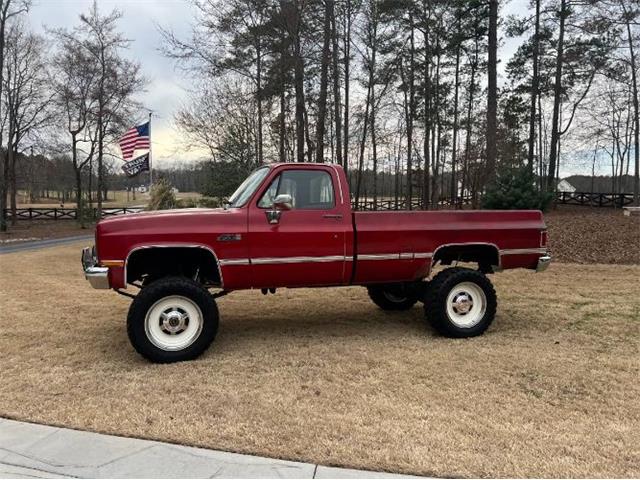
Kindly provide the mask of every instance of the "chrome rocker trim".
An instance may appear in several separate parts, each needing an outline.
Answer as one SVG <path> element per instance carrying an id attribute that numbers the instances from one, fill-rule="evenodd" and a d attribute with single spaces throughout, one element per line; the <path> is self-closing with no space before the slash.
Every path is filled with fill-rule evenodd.
<path id="1" fill-rule="evenodd" d="M 308 263 L 318 263 L 339 262 L 352 260 L 351 257 L 346 257 L 342 255 L 338 255 L 334 256 L 318 256 L 282 257 L 273 257 L 253 258 L 249 260 L 252 265 L 281 264 Z"/>

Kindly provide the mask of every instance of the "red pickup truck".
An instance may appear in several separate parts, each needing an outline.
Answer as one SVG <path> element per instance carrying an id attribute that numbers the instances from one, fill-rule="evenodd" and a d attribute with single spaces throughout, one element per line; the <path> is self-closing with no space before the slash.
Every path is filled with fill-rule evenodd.
<path id="1" fill-rule="evenodd" d="M 543 271 L 549 264 L 546 227 L 540 211 L 352 211 L 347 180 L 342 168 L 334 164 L 271 164 L 257 169 L 241 184 L 223 208 L 170 210 L 130 214 L 102 220 L 96 227 L 95 246 L 83 249 L 82 259 L 85 275 L 94 288 L 112 289 L 133 299 L 127 318 L 128 335 L 137 352 L 154 362 L 172 362 L 193 359 L 207 349 L 216 336 L 219 316 L 215 299 L 238 289 L 259 289 L 266 295 L 281 287 L 365 286 L 372 301 L 383 310 L 406 310 L 423 301 L 426 316 L 438 332 L 451 337 L 471 337 L 485 332 L 496 314 L 496 294 L 486 275 L 514 267 Z M 436 265 L 455 265 L 459 262 L 476 264 L 478 269 L 449 267 L 430 277 Z M 135 296 L 124 290 L 130 285 L 141 289 Z"/>

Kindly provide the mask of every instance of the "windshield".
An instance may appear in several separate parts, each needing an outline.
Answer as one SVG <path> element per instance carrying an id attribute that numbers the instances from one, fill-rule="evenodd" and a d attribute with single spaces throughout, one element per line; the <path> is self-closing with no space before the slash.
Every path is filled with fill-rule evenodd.
<path id="1" fill-rule="evenodd" d="M 229 207 L 242 207 L 252 195 L 267 175 L 269 171 L 269 167 L 261 167 L 250 174 L 231 196 L 228 202 Z"/>

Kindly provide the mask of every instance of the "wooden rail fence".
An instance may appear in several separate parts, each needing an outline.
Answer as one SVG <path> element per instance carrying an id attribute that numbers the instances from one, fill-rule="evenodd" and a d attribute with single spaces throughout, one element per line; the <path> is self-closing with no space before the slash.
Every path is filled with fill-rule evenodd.
<path id="1" fill-rule="evenodd" d="M 622 208 L 633 204 L 633 194 L 577 192 L 557 192 L 556 199 L 557 204 L 569 205 Z M 53 220 L 64 220 L 69 219 L 73 220 L 77 218 L 77 208 L 18 208 L 16 212 L 16 220 L 48 219 Z M 404 199 L 380 199 L 375 202 L 371 199 L 361 199 L 356 208 L 361 211 L 386 210 L 407 210 L 408 202 Z M 145 207 L 119 207 L 115 208 L 102 208 L 102 218 L 118 215 L 141 212 Z M 460 206 L 469 204 L 472 200 L 471 195 L 454 199 L 444 199 L 432 208 L 439 209 L 449 208 L 455 205 Z M 424 209 L 422 199 L 415 198 L 410 201 L 412 211 Z M 97 208 L 93 208 L 88 217 L 97 219 Z M 6 219 L 12 219 L 11 209 L 5 209 Z"/>
<path id="2" fill-rule="evenodd" d="M 404 199 L 380 199 L 375 202 L 372 199 L 369 198 L 365 199 L 361 199 L 358 203 L 357 210 L 363 211 L 386 210 L 408 210 L 409 203 Z M 470 196 L 460 197 L 453 201 L 450 199 L 444 199 L 439 201 L 437 205 L 431 207 L 435 209 L 439 209 L 450 208 L 455 205 L 461 206 L 470 203 L 472 199 L 471 195 Z M 410 201 L 411 210 L 422 210 L 424 204 L 422 199 L 415 198 Z M 355 202 L 351 205 L 355 208 L 356 206 Z"/>
<path id="3" fill-rule="evenodd" d="M 558 192 L 557 194 L 556 201 L 558 204 L 602 207 L 615 207 L 619 208 L 633 204 L 633 194 L 627 193 L 602 193 L 580 192 Z"/>
<path id="4" fill-rule="evenodd" d="M 77 218 L 77 208 L 18 208 L 16 211 L 16 220 L 23 220 L 45 219 L 56 220 L 62 220 L 69 219 L 73 220 Z M 141 212 L 145 209 L 142 207 L 120 207 L 116 208 L 102 208 L 102 218 L 118 215 Z M 93 208 L 92 211 L 86 211 L 88 218 L 97 218 L 97 208 Z M 11 209 L 6 209 L 5 214 L 7 219 L 12 219 L 13 217 Z"/>

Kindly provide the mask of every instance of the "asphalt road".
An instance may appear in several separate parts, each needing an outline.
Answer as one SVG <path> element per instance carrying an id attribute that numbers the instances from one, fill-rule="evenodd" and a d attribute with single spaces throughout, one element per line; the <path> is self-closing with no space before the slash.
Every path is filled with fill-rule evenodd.
<path id="1" fill-rule="evenodd" d="M 34 250 L 38 249 L 63 245 L 84 240 L 88 241 L 90 244 L 93 239 L 93 235 L 81 235 L 69 237 L 59 238 L 42 240 L 25 242 L 21 243 L 4 245 L 0 246 L 0 254 L 12 253 L 16 252 Z"/>

